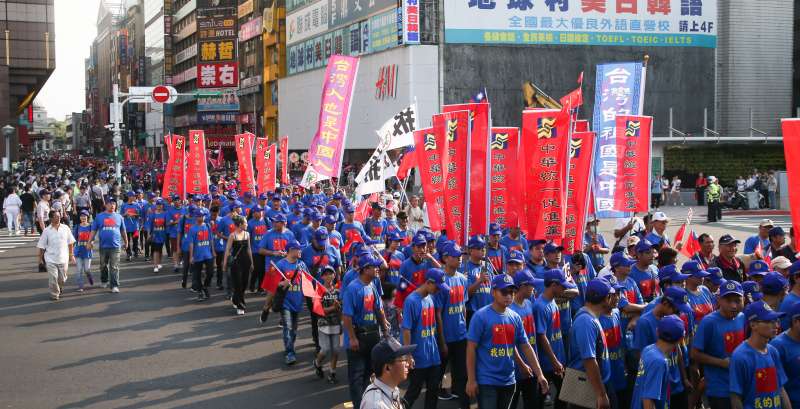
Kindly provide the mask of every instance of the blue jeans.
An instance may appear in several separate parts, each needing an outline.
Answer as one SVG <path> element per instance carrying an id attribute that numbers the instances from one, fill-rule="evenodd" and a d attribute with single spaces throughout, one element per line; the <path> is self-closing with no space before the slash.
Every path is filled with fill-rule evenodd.
<path id="1" fill-rule="evenodd" d="M 370 352 L 365 353 L 353 351 L 346 345 L 347 351 L 349 391 L 351 400 L 354 408 L 359 408 L 360 406 L 363 393 L 370 381 L 370 377 L 372 370 Z"/>
<path id="2" fill-rule="evenodd" d="M 282 333 L 285 350 L 287 355 L 295 355 L 294 345 L 296 338 L 298 313 L 283 309 L 281 312 L 281 317 Z"/>
<path id="3" fill-rule="evenodd" d="M 110 288 L 119 287 L 119 268 L 120 254 L 121 250 L 118 248 L 100 248 L 101 277 L 101 281 L 104 282 L 110 281 Z"/>
<path id="4" fill-rule="evenodd" d="M 479 385 L 478 398 L 478 409 L 505 409 L 509 408 L 512 398 L 514 394 L 516 385 L 512 384 L 507 386 L 483 385 Z"/>
<path id="5" fill-rule="evenodd" d="M 777 199 L 776 194 L 778 192 L 773 191 L 769 191 L 768 194 L 768 204 L 770 209 L 777 209 L 778 207 Z"/>

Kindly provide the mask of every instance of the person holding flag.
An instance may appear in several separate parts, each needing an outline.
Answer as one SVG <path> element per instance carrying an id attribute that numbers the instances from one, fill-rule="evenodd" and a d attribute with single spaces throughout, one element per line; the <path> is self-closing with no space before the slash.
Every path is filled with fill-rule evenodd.
<path id="1" fill-rule="evenodd" d="M 437 324 L 440 329 L 443 345 L 440 349 L 441 363 L 441 370 L 437 385 L 441 383 L 449 363 L 451 369 L 452 391 L 458 398 L 462 409 L 469 409 L 469 400 L 465 392 L 466 380 L 466 336 L 467 332 L 466 311 L 466 301 L 468 297 L 468 279 L 458 270 L 461 265 L 462 250 L 456 243 L 451 241 L 444 246 L 440 255 L 444 263 L 445 282 L 449 288 L 449 292 L 439 291 L 434 298 L 436 309 Z M 440 396 L 449 394 L 443 393 L 444 389 L 440 388 Z"/>
<path id="2" fill-rule="evenodd" d="M 140 253 L 139 244 L 139 239 L 140 221 L 142 212 L 141 205 L 136 200 L 136 193 L 133 191 L 128 191 L 126 195 L 127 197 L 127 202 L 121 206 L 120 211 L 123 217 L 128 240 L 128 246 L 126 247 L 127 261 L 130 262 L 133 256 L 138 258 Z"/>
<path id="3" fill-rule="evenodd" d="M 469 323 L 473 314 L 485 306 L 491 304 L 493 299 L 491 295 L 491 281 L 494 276 L 498 274 L 500 270 L 496 270 L 490 261 L 485 260 L 485 252 L 486 242 L 479 236 L 473 236 L 468 242 L 468 258 L 463 264 L 462 271 L 464 271 L 469 283 L 468 288 L 468 300 L 466 314 L 467 323 Z M 501 259 L 505 258 L 504 254 Z"/>
<path id="4" fill-rule="evenodd" d="M 301 254 L 301 258 L 309 268 L 309 272 L 315 280 L 319 280 L 321 277 L 320 271 L 325 267 L 333 267 L 335 271 L 339 271 L 340 265 L 338 254 L 328 243 L 328 233 L 325 227 L 320 227 L 311 233 L 311 243 L 303 248 Z M 312 299 L 306 296 L 306 302 L 311 318 L 312 337 L 317 353 L 320 349 L 318 326 L 318 315 L 313 313 L 312 308 Z"/>
<path id="5" fill-rule="evenodd" d="M 775 312 L 764 301 L 757 301 L 748 305 L 744 310 L 744 314 L 747 320 L 750 335 L 744 342 L 735 349 L 730 359 L 730 377 L 729 390 L 732 408 L 736 409 L 781 408 L 791 408 L 791 403 L 784 387 L 788 380 L 782 364 L 780 353 L 776 347 L 769 343 L 776 335 L 776 331 L 779 320 L 785 313 Z"/>
<path id="6" fill-rule="evenodd" d="M 286 294 L 280 309 L 283 340 L 285 351 L 285 365 L 294 365 L 296 361 L 295 344 L 298 322 L 298 316 L 303 308 L 303 293 L 301 287 L 301 277 L 302 271 L 307 269 L 304 263 L 300 260 L 301 246 L 296 240 L 291 239 L 286 242 L 284 249 L 286 256 L 272 266 L 282 278 L 278 285 Z"/>
<path id="7" fill-rule="evenodd" d="M 336 271 L 332 266 L 328 265 L 321 269 L 321 273 L 322 282 L 325 288 L 325 292 L 321 300 L 322 307 L 325 315 L 319 318 L 318 323 L 318 327 L 320 335 L 320 350 L 312 363 L 318 378 L 324 378 L 323 364 L 326 357 L 330 356 L 330 370 L 326 381 L 330 384 L 334 384 L 338 383 L 336 372 L 342 332 L 341 317 L 342 308 L 339 291 L 335 285 Z"/>
<path id="8" fill-rule="evenodd" d="M 295 241 L 295 235 L 286 228 L 286 217 L 282 214 L 277 214 L 272 221 L 272 229 L 265 234 L 258 246 L 258 253 L 265 257 L 265 269 L 268 270 L 273 265 L 285 257 L 287 253 L 286 248 L 289 242 Z M 262 284 L 261 288 L 265 290 L 266 294 L 266 299 L 259 321 L 262 324 L 267 321 L 269 314 L 269 310 L 274 293 L 270 293 L 270 288 L 267 288 Z M 265 273 L 264 283 L 269 280 Z"/>
<path id="9" fill-rule="evenodd" d="M 428 242 L 424 234 L 417 233 L 412 240 L 411 248 L 412 252 L 411 256 L 402 263 L 399 270 L 402 280 L 407 286 L 406 290 L 397 294 L 397 304 L 401 305 L 406 296 L 425 281 L 424 275 L 427 270 L 431 268 L 441 268 L 441 265 L 428 250 Z"/>
<path id="10" fill-rule="evenodd" d="M 514 274 L 514 283 L 518 289 L 514 297 L 514 302 L 508 307 L 518 314 L 522 320 L 526 335 L 531 346 L 536 353 L 536 337 L 535 320 L 533 314 L 533 304 L 531 301 L 536 286 L 541 284 L 542 280 L 533 277 L 530 271 L 524 269 Z M 518 365 L 514 372 L 517 386 L 510 407 L 516 408 L 521 398 L 524 402 L 523 407 L 528 408 L 539 409 L 543 408 L 544 398 L 538 389 L 534 378 L 522 373 Z M 522 357 L 523 361 L 528 362 Z"/>
<path id="11" fill-rule="evenodd" d="M 491 264 L 495 272 L 502 272 L 506 262 L 505 258 L 508 252 L 507 248 L 500 244 L 500 240 L 502 235 L 502 229 L 495 222 L 489 225 L 489 233 L 488 238 L 486 241 L 486 257 Z"/>

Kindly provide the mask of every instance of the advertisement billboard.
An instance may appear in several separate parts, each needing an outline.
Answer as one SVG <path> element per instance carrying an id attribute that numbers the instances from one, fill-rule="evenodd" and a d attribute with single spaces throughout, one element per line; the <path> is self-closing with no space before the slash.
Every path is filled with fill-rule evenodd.
<path id="1" fill-rule="evenodd" d="M 308 6 L 287 15 L 286 21 L 287 27 L 287 44 L 294 44 L 323 33 L 327 31 L 329 27 L 328 22 L 328 0 L 318 0 Z"/>
<path id="2" fill-rule="evenodd" d="M 493 44 L 555 44 L 623 46 L 649 46 L 716 47 L 717 29 L 717 0 L 711 0 L 584 0 L 580 2 L 563 0 L 542 1 L 522 0 L 473 0 L 469 1 L 446 1 L 444 5 L 445 19 L 445 43 Z"/>
<path id="3" fill-rule="evenodd" d="M 209 91 L 221 91 L 221 96 L 197 97 L 197 111 L 201 112 L 214 111 L 238 111 L 240 108 L 239 98 L 237 94 L 237 90 L 229 88 L 227 89 L 209 89 Z"/>

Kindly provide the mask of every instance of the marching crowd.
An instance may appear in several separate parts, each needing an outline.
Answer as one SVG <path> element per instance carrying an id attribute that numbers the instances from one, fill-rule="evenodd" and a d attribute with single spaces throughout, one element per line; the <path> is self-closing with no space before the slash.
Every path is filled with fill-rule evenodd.
<path id="1" fill-rule="evenodd" d="M 289 185 L 260 195 L 237 191 L 234 178 L 215 174 L 208 194 L 163 199 L 155 194 L 157 174 L 148 185 L 132 177 L 110 186 L 95 169 L 88 177 L 36 177 L 31 173 L 18 173 L 11 189 L 38 197 L 32 221 L 41 222 L 40 269 L 48 273 L 50 297 L 56 301 L 64 290 L 68 264 L 77 264 L 76 282 L 80 290 L 94 284 L 92 260 L 99 261 L 100 280 L 113 294 L 121 291 L 120 258 L 151 260 L 154 275 L 170 268 L 179 275 L 181 286 L 197 293 L 198 302 L 208 300 L 212 287 L 226 294 L 236 315 L 244 315 L 257 294 L 264 301 L 255 307 L 262 325 L 272 313 L 279 315 L 287 366 L 297 363 L 295 345 L 299 315 L 310 314 L 315 355 L 313 365 L 316 376 L 336 384 L 339 353 L 346 354 L 349 397 L 356 408 L 411 408 L 425 390 L 422 406 L 435 409 L 438 400 L 455 399 L 463 409 L 476 401 L 479 408 L 595 407 L 600 408 L 789 408 L 800 403 L 800 271 L 793 229 L 786 233 L 769 220 L 762 221 L 757 234 L 742 243 L 729 233 L 716 240 L 707 233 L 698 236 L 699 249 L 688 261 L 677 264 L 680 244 L 673 245 L 665 233 L 669 218 L 662 212 L 617 221 L 612 246 L 597 231 L 597 220 L 588 221 L 582 250 L 567 256 L 559 244 L 523 235 L 519 228 L 491 225 L 487 235 L 470 237 L 463 247 L 448 238 L 446 233 L 427 230 L 419 199 L 388 195 L 371 204 L 363 221 L 356 220 L 358 206 L 332 187 L 305 189 Z M 441 386 L 446 373 L 450 373 L 450 391 Z"/>

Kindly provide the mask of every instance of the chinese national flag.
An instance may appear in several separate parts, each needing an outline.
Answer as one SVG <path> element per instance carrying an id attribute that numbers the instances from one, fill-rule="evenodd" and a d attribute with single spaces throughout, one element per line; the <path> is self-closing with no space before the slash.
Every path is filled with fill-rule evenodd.
<path id="1" fill-rule="evenodd" d="M 354 219 L 360 221 L 364 221 L 367 217 L 370 211 L 371 207 L 371 203 L 378 202 L 379 198 L 378 193 L 372 193 L 367 199 L 360 202 L 356 208 L 356 211 L 354 215 Z"/>
<path id="2" fill-rule="evenodd" d="M 621 342 L 621 330 L 619 325 L 615 325 L 614 327 L 610 328 L 604 330 L 606 340 L 608 348 L 615 348 L 620 346 Z"/>
<path id="3" fill-rule="evenodd" d="M 523 328 L 525 329 L 527 337 L 534 337 L 535 335 L 535 324 L 534 317 L 531 315 L 526 315 L 523 319 Z"/>
<path id="4" fill-rule="evenodd" d="M 513 345 L 515 340 L 515 328 L 513 324 L 496 324 L 492 326 L 492 344 L 497 345 Z"/>
<path id="5" fill-rule="evenodd" d="M 561 328 L 560 312 L 561 311 L 557 310 L 552 314 L 553 328 L 554 329 L 560 330 Z"/>
<path id="6" fill-rule="evenodd" d="M 756 393 L 769 393 L 774 392 L 778 389 L 776 367 L 767 367 L 756 370 Z"/>
<path id="7" fill-rule="evenodd" d="M 275 294 L 278 286 L 282 278 L 280 273 L 274 267 L 270 267 L 267 271 L 261 284 L 261 288 L 270 293 Z"/>
<path id="8" fill-rule="evenodd" d="M 327 292 L 323 285 L 318 284 L 314 287 L 314 279 L 306 272 L 302 272 L 302 291 L 304 296 L 312 298 L 312 312 L 319 316 L 325 316 L 325 314 L 321 301 L 322 296 Z"/>
<path id="9" fill-rule="evenodd" d="M 422 318 L 421 322 L 423 327 L 425 328 L 433 326 L 435 322 L 435 311 L 433 307 L 429 307 L 422 310 Z"/>
<path id="10" fill-rule="evenodd" d="M 726 332 L 723 337 L 724 339 L 724 347 L 727 355 L 731 355 L 736 348 L 744 341 L 745 335 L 744 330 L 734 331 Z"/>

